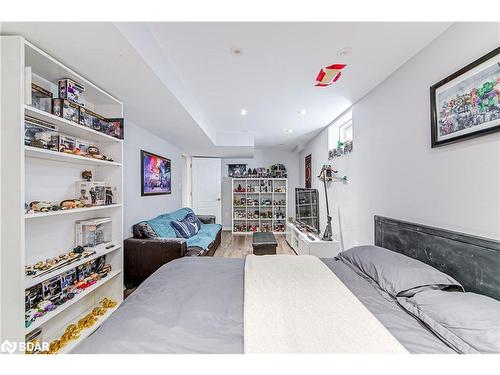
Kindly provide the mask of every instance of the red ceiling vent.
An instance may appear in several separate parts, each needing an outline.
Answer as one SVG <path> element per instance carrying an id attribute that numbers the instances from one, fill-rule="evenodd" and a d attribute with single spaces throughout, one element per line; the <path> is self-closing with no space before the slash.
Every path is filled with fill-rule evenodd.
<path id="1" fill-rule="evenodd" d="M 324 87 L 328 86 L 335 82 L 339 79 L 341 75 L 341 70 L 347 65 L 343 64 L 334 64 L 321 69 L 316 79 L 316 85 L 314 86 Z"/>

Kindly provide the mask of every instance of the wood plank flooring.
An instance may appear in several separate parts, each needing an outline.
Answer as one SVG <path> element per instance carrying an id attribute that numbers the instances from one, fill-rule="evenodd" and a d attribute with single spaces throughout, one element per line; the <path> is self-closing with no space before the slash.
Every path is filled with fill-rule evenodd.
<path id="1" fill-rule="evenodd" d="M 222 231 L 221 243 L 214 255 L 214 257 L 220 257 L 243 258 L 247 254 L 252 254 L 252 234 L 240 235 L 235 235 L 228 231 Z M 281 254 L 296 255 L 292 248 L 287 243 L 284 235 L 278 234 L 280 235 L 275 235 L 278 243 L 277 250 L 277 254 Z"/>

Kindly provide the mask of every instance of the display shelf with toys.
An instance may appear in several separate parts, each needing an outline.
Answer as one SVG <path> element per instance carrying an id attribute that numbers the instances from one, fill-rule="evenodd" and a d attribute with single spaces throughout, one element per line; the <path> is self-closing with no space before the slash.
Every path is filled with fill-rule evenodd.
<path id="1" fill-rule="evenodd" d="M 1 163 L 2 193 L 0 204 L 3 211 L 9 212 L 9 220 L 2 220 L 0 236 L 2 251 L 2 261 L 0 265 L 0 314 L 1 320 L 0 341 L 20 342 L 38 337 L 51 337 L 105 297 L 112 298 L 119 305 L 123 300 L 123 180 L 123 106 L 122 102 L 20 36 L 1 36 L 2 52 L 0 59 L 2 66 L 1 77 L 2 136 L 0 140 L 0 147 L 9 160 Z M 94 217 L 99 213 L 112 221 L 104 248 L 98 247 L 81 249 L 75 242 L 76 223 L 102 219 Z M 75 269 L 106 256 L 106 272 L 97 273 L 78 281 L 77 290 L 63 296 L 58 294 L 59 285 L 67 285 Z M 36 291 L 30 308 L 26 308 L 26 290 L 45 284 L 47 293 L 41 301 Z M 82 175 L 82 169 L 96 177 L 88 181 Z"/>
<path id="2" fill-rule="evenodd" d="M 284 232 L 284 220 L 287 216 L 288 208 L 288 197 L 287 192 L 288 183 L 286 178 L 263 178 L 253 177 L 258 175 L 257 169 L 255 175 L 252 170 L 251 177 L 245 178 L 232 178 L 232 232 L 235 234 L 246 234 L 258 231 L 280 233 Z"/>
<path id="3" fill-rule="evenodd" d="M 65 199 L 61 201 L 31 201 L 29 204 L 25 202 L 25 218 L 43 217 L 82 212 L 86 212 L 108 208 L 121 207 L 120 203 L 113 202 L 116 189 L 114 194 L 111 184 L 104 181 L 96 181 L 92 179 L 93 175 L 91 170 L 83 170 L 81 174 L 82 179 L 74 182 L 75 186 L 75 198 Z M 37 191 L 32 194 L 40 194 Z M 61 188 L 65 191 L 67 189 Z"/>
<path id="4" fill-rule="evenodd" d="M 107 134 L 98 131 L 86 126 L 53 114 L 39 109 L 29 105 L 25 105 L 24 109 L 26 115 L 52 124 L 58 127 L 59 131 L 64 134 L 68 134 L 77 138 L 80 138 L 99 143 L 118 142 L 122 142 L 122 140 Z"/>
<path id="5" fill-rule="evenodd" d="M 57 257 L 58 261 L 51 267 L 51 259 L 43 261 L 40 261 L 33 265 L 26 266 L 25 288 L 29 288 L 35 285 L 52 278 L 57 275 L 62 274 L 85 263 L 93 260 L 117 250 L 118 250 L 122 247 L 118 244 L 112 243 L 91 252 L 87 256 L 78 254 L 79 253 L 73 251 L 73 253 L 78 255 L 71 256 L 71 252 Z"/>
<path id="6" fill-rule="evenodd" d="M 95 283 L 85 288 L 71 299 L 62 304 L 57 308 L 53 310 L 47 312 L 42 316 L 35 320 L 27 327 L 25 327 L 25 333 L 27 334 L 38 328 L 61 313 L 87 296 L 103 285 L 113 280 L 113 278 L 121 274 L 121 270 L 111 270 L 105 278 L 101 279 Z"/>
<path id="7" fill-rule="evenodd" d="M 88 309 L 74 320 L 71 324 L 62 331 L 46 341 L 49 343 L 49 350 L 46 352 L 40 352 L 40 354 L 68 354 L 73 350 L 103 324 L 117 308 L 116 302 L 108 299 L 109 303 L 104 300 Z M 110 307 L 103 307 L 103 301 L 105 305 Z"/>
<path id="8" fill-rule="evenodd" d="M 29 158 L 36 158 L 58 162 L 62 162 L 78 164 L 86 165 L 107 166 L 111 166 L 120 167 L 123 165 L 119 162 L 97 159 L 84 157 L 79 155 L 49 150 L 35 147 L 31 146 L 25 146 L 25 156 Z"/>
<path id="9" fill-rule="evenodd" d="M 87 207 L 77 207 L 69 209 L 63 210 L 52 211 L 42 212 L 26 213 L 25 216 L 26 219 L 41 218 L 41 217 L 54 216 L 79 213 L 114 208 L 122 207 L 122 203 L 117 203 L 115 204 L 105 205 L 101 206 Z"/>

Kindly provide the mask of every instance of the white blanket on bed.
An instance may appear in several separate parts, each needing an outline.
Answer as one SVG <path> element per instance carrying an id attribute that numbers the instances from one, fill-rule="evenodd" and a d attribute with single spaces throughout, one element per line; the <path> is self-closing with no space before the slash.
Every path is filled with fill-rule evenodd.
<path id="1" fill-rule="evenodd" d="M 299 256 L 275 255 L 261 256 L 247 255 L 245 266 L 244 315 L 244 353 L 408 353 L 405 349 L 348 289 L 326 265 L 317 258 L 309 255 Z"/>

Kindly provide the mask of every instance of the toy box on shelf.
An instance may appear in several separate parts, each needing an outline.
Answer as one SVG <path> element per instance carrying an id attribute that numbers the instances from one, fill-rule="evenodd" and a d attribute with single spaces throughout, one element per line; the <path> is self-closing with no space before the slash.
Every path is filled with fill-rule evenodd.
<path id="1" fill-rule="evenodd" d="M 80 115 L 80 110 L 78 105 L 71 102 L 69 100 L 57 98 L 58 99 L 53 99 L 52 107 L 52 111 L 53 115 L 64 118 L 64 119 L 75 122 L 75 123 L 79 123 Z"/>
<path id="2" fill-rule="evenodd" d="M 76 182 L 76 192 L 75 196 L 79 197 L 80 202 L 86 206 L 98 206 L 106 204 L 106 189 L 107 185 L 106 182 L 98 181 L 90 181 L 82 180 Z"/>
<path id="3" fill-rule="evenodd" d="M 35 108 L 48 113 L 52 113 L 52 100 L 53 94 L 49 91 L 38 85 L 32 83 L 31 88 L 32 92 L 31 99 L 31 105 Z"/>
<path id="4" fill-rule="evenodd" d="M 25 129 L 24 136 L 24 145 L 29 146 L 36 147 L 54 151 L 57 151 L 59 144 L 58 127 L 42 120 L 37 119 L 29 116 L 25 116 L 24 129 Z"/>
<path id="5" fill-rule="evenodd" d="M 70 79 L 62 79 L 58 81 L 59 94 L 59 98 L 66 99 L 71 102 L 79 106 L 84 107 L 83 96 L 82 94 L 85 92 L 85 87 L 79 83 L 74 81 Z"/>
<path id="6" fill-rule="evenodd" d="M 112 241 L 111 237 L 112 233 L 111 229 L 112 221 L 108 216 L 103 218 L 98 218 L 78 221 L 76 222 L 75 245 L 84 247 L 86 249 L 91 249 L 96 250 L 108 244 Z"/>

